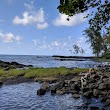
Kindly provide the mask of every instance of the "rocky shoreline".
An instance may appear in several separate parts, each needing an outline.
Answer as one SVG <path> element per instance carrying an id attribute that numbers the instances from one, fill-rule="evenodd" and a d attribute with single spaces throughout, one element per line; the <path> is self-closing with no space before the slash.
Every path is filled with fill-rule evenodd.
<path id="1" fill-rule="evenodd" d="M 19 68 L 30 67 L 34 67 L 31 65 L 26 65 L 15 62 L 9 62 L 1 61 L 0 59 L 0 68 L 4 68 L 6 70 Z"/>
<path id="2" fill-rule="evenodd" d="M 106 106 L 110 107 L 110 73 L 108 72 L 108 68 L 106 71 L 105 67 L 101 69 L 104 71 L 102 73 L 101 71 L 96 73 L 96 74 L 91 75 L 86 85 L 82 88 L 81 87 L 81 76 L 83 75 L 70 76 L 72 75 L 68 76 L 59 76 L 60 78 L 60 80 L 55 84 L 51 86 L 48 82 L 44 82 L 39 90 L 37 90 L 37 94 L 39 95 L 43 95 L 47 92 L 50 91 L 51 93 L 51 95 L 60 94 L 60 95 L 67 94 L 71 93 L 73 98 L 77 99 L 81 97 L 82 96 L 88 99 L 95 98 L 97 98 L 101 100 L 101 102 L 105 103 L 105 107 Z M 106 110 L 105 108 L 93 107 L 94 108 L 90 108 L 90 110 Z M 84 105 L 82 106 L 80 107 L 82 108 L 86 108 L 87 110 L 88 106 L 89 105 Z"/>
<path id="3" fill-rule="evenodd" d="M 53 78 L 54 77 L 49 77 L 35 78 L 37 79 L 31 78 L 27 78 L 23 77 L 24 75 L 25 74 L 21 74 L 15 77 L 14 77 L 7 79 L 4 78 L 1 82 L 0 80 L 0 86 L 2 86 L 4 84 L 16 84 L 26 82 L 37 82 L 42 83 L 41 89 L 37 90 L 37 95 L 43 95 L 47 92 L 50 91 L 51 95 L 60 94 L 58 95 L 68 94 L 72 94 L 72 97 L 76 99 L 80 98 L 82 96 L 88 99 L 94 98 L 98 98 L 99 99 L 106 104 L 104 105 L 110 107 L 110 67 L 109 65 L 105 66 L 99 66 L 99 71 L 89 77 L 89 78 L 86 85 L 82 88 L 81 85 L 81 77 L 85 75 L 85 73 L 73 74 L 69 73 L 66 75 L 62 75 L 60 74 Z M 16 62 L 8 62 L 0 61 L 0 68 L 4 68 L 6 72 L 7 71 L 12 68 L 16 69 L 19 68 L 32 67 L 32 65 L 26 65 L 20 64 Z M 100 108 L 94 107 L 90 110 L 107 110 L 104 108 Z M 88 105 L 84 105 L 80 107 L 83 108 L 88 108 Z"/>
<path id="4" fill-rule="evenodd" d="M 2 70 L 3 68 L 5 72 L 6 71 L 8 75 L 8 71 L 11 69 L 20 69 L 32 67 L 34 66 L 30 65 L 26 65 L 15 62 L 9 62 L 1 61 L 0 59 L 0 67 Z M 15 84 L 25 82 L 29 82 L 33 80 L 22 77 L 23 75 L 22 73 L 19 77 L 19 75 L 15 77 L 7 79 L 5 77 L 1 80 L 3 81 L 0 81 L 0 86 L 4 84 L 6 85 L 9 84 Z"/>

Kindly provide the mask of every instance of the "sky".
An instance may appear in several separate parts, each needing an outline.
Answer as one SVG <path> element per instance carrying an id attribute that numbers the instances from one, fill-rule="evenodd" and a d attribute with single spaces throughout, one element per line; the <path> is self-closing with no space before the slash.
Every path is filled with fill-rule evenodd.
<path id="1" fill-rule="evenodd" d="M 82 56 L 91 56 L 92 54 L 89 43 L 85 43 L 87 39 L 86 38 L 83 34 L 83 30 L 85 30 L 88 26 L 88 19 L 83 17 L 87 16 L 87 12 L 78 14 L 71 17 L 69 21 L 66 20 L 68 16 L 64 14 L 60 14 L 57 8 L 59 4 L 59 0 L 0 0 L 0 54 L 22 55 L 67 55 L 76 55 L 69 51 L 73 49 L 73 45 L 77 45 L 85 50 L 85 52 Z M 77 54 L 77 55 L 81 55 L 82 54 Z"/>

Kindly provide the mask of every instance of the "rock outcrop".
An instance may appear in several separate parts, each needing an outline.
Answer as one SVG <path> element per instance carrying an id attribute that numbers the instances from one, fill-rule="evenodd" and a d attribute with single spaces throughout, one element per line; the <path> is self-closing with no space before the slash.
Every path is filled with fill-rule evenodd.
<path id="1" fill-rule="evenodd" d="M 32 65 L 26 65 L 15 62 L 9 62 L 1 61 L 0 59 L 0 68 L 4 68 L 5 71 L 8 71 L 10 69 L 22 68 L 27 67 L 32 67 Z"/>
<path id="2" fill-rule="evenodd" d="M 97 73 L 90 75 L 85 86 L 84 85 L 82 89 L 81 83 L 81 79 L 80 81 L 78 77 L 77 81 L 76 78 L 74 81 L 74 78 L 67 80 L 62 81 L 62 80 L 51 86 L 51 87 L 47 84 L 43 85 L 45 84 L 42 85 L 40 89 L 42 90 L 42 88 L 45 92 L 49 90 L 50 90 L 52 95 L 55 94 L 59 94 L 61 95 L 67 93 L 65 94 L 71 93 L 72 95 L 72 97 L 76 98 L 80 98 L 80 96 L 82 96 L 88 98 L 98 98 L 108 106 L 110 105 L 110 79 L 109 75 L 106 74 L 105 76 L 102 72 L 97 72 Z"/>

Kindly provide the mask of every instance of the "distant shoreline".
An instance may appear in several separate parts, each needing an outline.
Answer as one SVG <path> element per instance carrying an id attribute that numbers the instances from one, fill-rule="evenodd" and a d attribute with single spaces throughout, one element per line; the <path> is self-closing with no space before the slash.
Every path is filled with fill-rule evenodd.
<path id="1" fill-rule="evenodd" d="M 57 58 L 55 57 L 64 58 L 84 58 L 89 59 L 96 58 L 98 57 L 92 56 L 68 56 L 56 55 L 51 56 L 53 57 Z M 100 58 L 100 57 L 99 56 L 99 58 Z"/>
<path id="2" fill-rule="evenodd" d="M 56 60 L 65 61 L 75 61 L 73 60 L 77 61 L 81 61 L 92 60 L 97 60 L 101 58 L 101 57 L 98 58 L 94 56 L 64 56 L 56 55 L 51 56 Z"/>

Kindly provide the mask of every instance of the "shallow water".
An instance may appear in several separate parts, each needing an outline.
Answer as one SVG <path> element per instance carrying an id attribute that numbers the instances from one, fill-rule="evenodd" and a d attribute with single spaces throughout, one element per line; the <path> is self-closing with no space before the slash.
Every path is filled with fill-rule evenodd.
<path id="1" fill-rule="evenodd" d="M 76 100 L 71 97 L 71 94 L 61 95 L 63 96 L 57 95 L 51 95 L 49 92 L 47 93 L 43 96 L 38 96 L 37 93 L 37 89 L 41 88 L 40 87 L 40 84 L 35 82 L 36 83 L 23 83 L 15 85 L 5 85 L 0 88 L 0 110 L 81 110 L 76 107 L 76 106 L 80 106 L 86 102 L 88 100 L 86 100 L 82 98 Z M 88 106 L 96 105 L 101 107 L 104 104 L 101 104 L 99 100 L 93 99 L 90 105 Z M 83 110 L 88 110 L 86 109 L 80 109 Z M 110 109 L 106 109 L 109 110 L 110 110 Z"/>
<path id="2" fill-rule="evenodd" d="M 74 61 L 64 61 L 54 60 L 56 59 L 51 56 L 43 56 L 27 55 L 0 55 L 0 60 L 12 62 L 13 61 L 15 61 L 22 64 L 33 65 L 35 67 L 46 67 L 44 68 L 51 67 L 58 67 L 63 66 L 71 68 L 72 67 L 78 67 L 82 68 L 95 67 L 100 64 L 105 63 L 103 64 L 108 64 L 108 62 L 99 62 L 88 60 L 90 59 L 83 61 L 76 61 L 78 60 Z"/>

